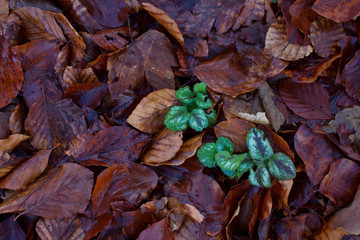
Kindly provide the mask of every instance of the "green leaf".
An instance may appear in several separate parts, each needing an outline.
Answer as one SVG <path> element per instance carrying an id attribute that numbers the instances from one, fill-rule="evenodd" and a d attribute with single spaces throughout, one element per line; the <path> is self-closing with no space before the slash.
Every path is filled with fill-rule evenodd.
<path id="1" fill-rule="evenodd" d="M 216 144 L 214 143 L 208 143 L 198 149 L 197 156 L 198 157 L 200 162 L 205 166 L 211 168 L 216 166 L 215 156 L 216 152 Z"/>
<path id="2" fill-rule="evenodd" d="M 223 169 L 221 169 L 225 175 L 231 178 L 233 178 L 235 175 L 236 171 L 231 171 Z"/>
<path id="3" fill-rule="evenodd" d="M 271 175 L 273 176 L 278 180 L 287 180 L 295 178 L 296 174 L 296 170 L 294 165 L 290 157 L 285 154 L 280 152 L 273 155 L 269 160 L 269 164 L 268 164 Z"/>
<path id="4" fill-rule="evenodd" d="M 178 100 L 183 103 L 188 105 L 194 102 L 195 93 L 194 93 L 191 91 L 189 86 L 184 86 L 186 87 L 180 88 L 180 89 L 175 92 L 177 93 L 175 93 Z"/>
<path id="5" fill-rule="evenodd" d="M 219 137 L 216 142 L 216 150 L 217 152 L 226 151 L 230 152 L 230 154 L 232 154 L 234 150 L 234 148 L 233 144 L 229 138 L 220 136 L 222 137 Z"/>
<path id="6" fill-rule="evenodd" d="M 250 153 L 243 153 L 245 154 L 240 154 L 240 161 L 241 161 L 239 166 L 236 170 L 236 174 L 239 178 L 246 172 L 254 168 L 254 163 L 251 158 L 249 154 Z"/>
<path id="7" fill-rule="evenodd" d="M 225 150 L 224 151 L 218 152 L 215 154 L 215 160 L 217 164 L 221 162 L 226 161 L 227 158 L 231 157 L 231 153 Z"/>
<path id="8" fill-rule="evenodd" d="M 193 90 L 195 94 L 200 93 L 207 94 L 206 88 L 207 88 L 206 84 L 203 82 L 199 83 L 198 83 L 194 85 Z"/>
<path id="9" fill-rule="evenodd" d="M 187 110 L 187 108 L 183 106 L 172 106 L 168 112 L 165 118 L 164 124 L 165 124 L 167 128 L 173 131 L 180 131 L 184 130 L 188 126 L 190 114 Z"/>
<path id="10" fill-rule="evenodd" d="M 228 157 L 219 161 L 218 162 L 219 156 L 217 159 L 217 155 L 221 153 L 225 152 L 229 153 L 228 151 L 225 151 L 221 152 L 220 152 L 215 155 L 216 162 L 218 166 L 222 169 L 230 171 L 235 171 L 239 166 L 241 162 L 240 155 L 231 155 Z"/>
<path id="11" fill-rule="evenodd" d="M 188 112 L 190 112 L 195 109 L 198 108 L 197 104 L 196 104 L 194 99 L 192 99 L 193 101 L 189 103 L 182 103 L 182 106 L 185 106 L 187 108 Z"/>
<path id="12" fill-rule="evenodd" d="M 249 182 L 253 185 L 261 187 L 271 187 L 271 181 L 270 174 L 267 168 L 266 167 L 261 165 L 262 166 L 258 166 L 257 171 L 256 169 L 255 173 L 253 169 L 250 169 L 249 180 Z"/>
<path id="13" fill-rule="evenodd" d="M 202 109 L 195 109 L 190 113 L 189 122 L 190 127 L 196 131 L 201 131 L 210 125 L 206 114 L 204 110 Z"/>
<path id="14" fill-rule="evenodd" d="M 196 105 L 200 108 L 207 109 L 211 107 L 212 105 L 211 101 L 208 97 L 207 94 L 204 94 L 200 92 L 196 94 L 198 96 L 195 99 L 195 101 Z"/>
<path id="15" fill-rule="evenodd" d="M 274 153 L 269 140 L 268 139 L 264 139 L 264 132 L 256 128 L 251 128 L 247 135 L 246 139 L 249 151 L 251 158 L 255 160 L 255 163 L 259 164 L 263 161 L 270 158 Z"/>
<path id="16" fill-rule="evenodd" d="M 215 110 L 212 110 L 212 112 L 208 114 L 207 115 L 208 120 L 209 122 L 209 126 L 211 126 L 215 125 L 216 121 L 216 119 L 217 115 Z"/>

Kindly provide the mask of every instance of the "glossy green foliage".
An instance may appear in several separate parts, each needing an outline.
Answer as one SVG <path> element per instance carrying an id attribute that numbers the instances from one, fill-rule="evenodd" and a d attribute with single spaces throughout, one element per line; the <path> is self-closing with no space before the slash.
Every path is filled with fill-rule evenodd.
<path id="1" fill-rule="evenodd" d="M 283 153 L 274 153 L 269 140 L 265 136 L 264 132 L 253 127 L 248 133 L 247 137 L 247 141 L 249 152 L 241 154 L 232 154 L 234 150 L 233 143 L 227 137 L 221 137 L 214 143 L 208 143 L 199 149 L 197 156 L 203 164 L 208 167 L 212 167 L 219 166 L 224 173 L 226 175 L 231 178 L 240 178 L 245 173 L 249 171 L 249 180 L 251 184 L 261 187 L 271 187 L 271 175 L 277 180 L 287 180 L 295 178 L 296 174 L 296 169 L 290 157 Z"/>
<path id="2" fill-rule="evenodd" d="M 190 87 L 186 86 L 177 90 L 175 94 L 177 98 L 182 104 L 182 106 L 175 106 L 171 107 L 166 116 L 164 124 L 171 130 L 176 131 L 181 131 L 185 129 L 189 126 L 196 131 L 201 131 L 206 128 L 215 124 L 216 120 L 216 113 L 213 109 L 209 114 L 205 110 L 213 106 L 212 105 L 211 101 L 208 97 L 206 90 L 206 83 L 198 83 L 194 85 L 194 91 L 191 91 Z"/>

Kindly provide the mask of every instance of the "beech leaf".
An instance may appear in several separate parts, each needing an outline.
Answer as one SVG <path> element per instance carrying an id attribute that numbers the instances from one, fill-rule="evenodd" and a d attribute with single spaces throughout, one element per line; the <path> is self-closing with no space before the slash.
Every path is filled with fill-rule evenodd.
<path id="1" fill-rule="evenodd" d="M 317 0 L 312 7 L 313 10 L 318 14 L 337 22 L 345 22 L 352 19 L 354 17 L 359 13 L 360 9 L 360 2 L 356 0 L 343 1 L 331 0 Z"/>
<path id="2" fill-rule="evenodd" d="M 84 238 L 85 232 L 82 223 L 79 218 L 41 218 L 36 224 L 35 228 L 37 233 L 41 239 L 48 240 L 57 238 L 61 235 L 64 239 L 75 240 Z"/>

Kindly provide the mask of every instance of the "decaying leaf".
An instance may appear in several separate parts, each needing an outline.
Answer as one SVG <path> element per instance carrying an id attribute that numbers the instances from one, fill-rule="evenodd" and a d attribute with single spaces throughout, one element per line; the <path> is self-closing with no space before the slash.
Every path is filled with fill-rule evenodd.
<path id="1" fill-rule="evenodd" d="M 92 82 L 94 83 L 90 83 L 71 85 L 69 86 L 64 93 L 64 97 L 73 99 L 73 102 L 82 107 L 89 107 L 93 109 L 100 105 L 102 98 L 107 90 L 107 86 L 105 83 L 97 82 Z"/>
<path id="2" fill-rule="evenodd" d="M 165 127 L 155 135 L 152 140 L 149 147 L 145 153 L 142 159 L 143 162 L 149 165 L 158 165 L 164 162 L 168 161 L 174 157 L 181 147 L 183 143 L 182 139 L 183 135 L 181 131 L 180 132 L 172 131 Z"/>
<path id="3" fill-rule="evenodd" d="M 98 45 L 108 51 L 115 51 L 120 49 L 128 43 L 128 41 L 122 36 L 126 36 L 129 29 L 122 27 L 123 28 L 112 29 L 108 29 L 98 32 L 95 34 L 90 36 L 93 41 Z M 134 36 L 134 33 L 131 34 Z"/>
<path id="4" fill-rule="evenodd" d="M 356 0 L 350 0 L 346 1 L 342 0 L 341 1 L 333 0 L 317 0 L 314 4 L 312 8 L 316 13 L 337 22 L 345 22 L 352 19 L 354 17 L 359 13 L 360 9 L 360 2 Z"/>
<path id="5" fill-rule="evenodd" d="M 290 44 L 286 30 L 286 24 L 284 20 L 278 19 L 277 22 L 273 23 L 270 27 L 268 31 L 266 36 L 265 47 L 265 51 L 269 52 L 272 56 L 277 57 L 281 59 L 290 61 L 297 60 L 309 55 L 313 50 L 310 45 L 306 46 L 301 46 L 291 43 Z"/>
<path id="6" fill-rule="evenodd" d="M 161 129 L 164 125 L 165 116 L 168 110 L 171 106 L 179 104 L 179 102 L 176 97 L 174 90 L 170 89 L 160 89 L 162 90 L 155 91 L 151 93 L 144 98 L 140 102 L 130 116 L 128 117 L 127 122 L 136 128 L 144 132 L 151 134 Z"/>
<path id="7" fill-rule="evenodd" d="M 64 71 L 61 84 L 64 90 L 68 88 L 69 86 L 78 84 L 91 83 L 98 82 L 98 78 L 97 77 L 94 73 L 92 69 L 93 68 L 79 69 L 75 68 L 71 66 L 67 66 Z"/>
<path id="8" fill-rule="evenodd" d="M 29 136 L 21 134 L 13 134 L 8 137 L 10 138 L 0 140 L 0 151 L 5 151 L 9 153 L 17 146 L 22 142 L 30 138 L 29 137 Z"/>
<path id="9" fill-rule="evenodd" d="M 21 134 L 24 130 L 25 115 L 25 111 L 24 104 L 21 103 L 16 106 L 14 110 L 11 114 L 9 121 L 9 127 L 10 131 L 14 134 Z"/>
<path id="10" fill-rule="evenodd" d="M 46 240 L 58 239 L 59 235 L 65 239 L 72 240 L 79 240 L 84 238 L 85 232 L 81 222 L 79 218 L 41 218 L 36 224 L 36 231 L 41 239 Z"/>
<path id="11" fill-rule="evenodd" d="M 25 236 L 26 237 L 21 227 L 17 221 L 16 222 L 13 214 L 12 216 L 5 220 L 0 222 L 0 233 L 3 239 L 10 239 L 25 240 Z"/>
<path id="12" fill-rule="evenodd" d="M 291 4 L 289 11 L 290 16 L 292 21 L 304 34 L 308 35 L 310 33 L 310 29 L 311 23 L 319 16 L 311 9 L 312 3 L 316 0 L 307 1 L 309 0 L 297 0 Z"/>
<path id="13" fill-rule="evenodd" d="M 65 163 L 60 167 L 51 171 L 39 178 L 24 190 L 20 190 L 13 192 L 0 204 L 0 213 L 15 212 L 19 212 L 24 211 L 24 213 L 33 214 L 38 216 L 50 218 L 71 217 L 84 212 L 89 202 L 93 183 L 93 173 L 89 170 L 79 165 L 72 163 Z"/>
<path id="14" fill-rule="evenodd" d="M 266 125 L 270 125 L 270 122 L 266 116 L 265 112 L 257 112 L 256 115 L 242 112 L 238 112 L 240 113 L 236 113 L 236 117 L 237 116 L 243 119 L 253 123 Z"/>
<path id="15" fill-rule="evenodd" d="M 140 234 L 138 238 L 136 239 L 141 240 L 145 240 L 149 238 L 149 236 L 152 236 L 152 239 L 157 240 L 170 240 L 174 239 L 172 235 L 172 233 L 168 224 L 168 218 L 165 218 L 160 221 L 155 223 L 148 228 L 142 232 Z"/>
<path id="16" fill-rule="evenodd" d="M 360 50 L 357 50 L 354 56 L 345 66 L 342 73 L 342 81 L 348 95 L 354 99 L 360 100 L 360 94 L 358 90 L 360 87 L 360 82 L 358 81 L 360 73 Z"/>

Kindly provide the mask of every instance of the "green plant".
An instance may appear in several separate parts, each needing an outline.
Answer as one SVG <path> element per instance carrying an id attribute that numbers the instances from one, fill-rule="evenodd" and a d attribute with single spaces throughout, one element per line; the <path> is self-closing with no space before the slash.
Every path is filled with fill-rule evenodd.
<path id="1" fill-rule="evenodd" d="M 248 171 L 250 171 L 249 178 L 250 183 L 256 186 L 263 187 L 271 187 L 271 175 L 277 180 L 287 180 L 295 178 L 296 174 L 295 166 L 289 156 L 283 153 L 274 153 L 269 140 L 264 137 L 264 132 L 256 128 L 251 128 L 247 135 L 246 140 L 249 152 L 240 154 L 233 154 L 234 149 L 233 144 L 227 137 L 221 137 L 214 143 L 207 143 L 198 150 L 197 155 L 201 163 L 205 166 L 211 168 L 216 166 L 216 165 L 220 167 L 224 174 L 231 178 L 239 178 Z M 253 170 L 255 166 L 257 170 Z"/>
<path id="2" fill-rule="evenodd" d="M 216 113 L 213 109 L 210 114 L 206 112 L 205 109 L 209 109 L 212 105 L 211 101 L 208 97 L 206 89 L 206 84 L 202 82 L 194 85 L 192 92 L 189 86 L 183 87 L 176 91 L 176 96 L 178 100 L 182 103 L 182 106 L 172 106 L 169 110 L 165 118 L 164 123 L 168 129 L 175 131 L 181 131 L 185 129 L 189 126 L 196 131 L 201 131 L 209 126 L 214 125 L 216 120 Z"/>

